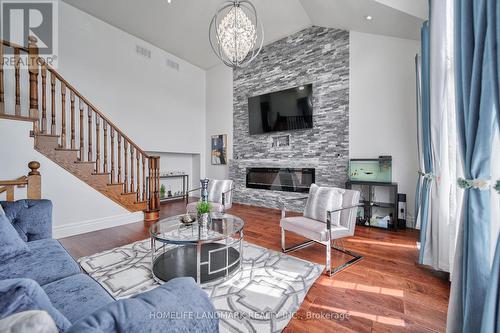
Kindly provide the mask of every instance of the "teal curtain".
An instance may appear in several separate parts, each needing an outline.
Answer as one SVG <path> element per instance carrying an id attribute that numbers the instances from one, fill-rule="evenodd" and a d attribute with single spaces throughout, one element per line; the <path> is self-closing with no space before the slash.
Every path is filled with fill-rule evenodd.
<path id="1" fill-rule="evenodd" d="M 500 128 L 500 54 L 499 50 L 500 42 L 500 3 L 496 0 L 487 0 L 487 20 L 488 38 L 487 51 L 491 60 L 490 65 L 490 69 L 492 72 L 492 87 L 493 99 L 496 106 L 497 120 Z"/>
<path id="2" fill-rule="evenodd" d="M 417 131 L 416 135 L 419 166 L 419 170 L 424 170 L 422 153 L 421 146 L 421 113 L 422 107 L 421 105 L 422 101 L 421 88 L 422 84 L 421 77 L 421 57 L 417 54 L 415 57 L 416 86 L 416 125 Z M 415 193 L 414 214 L 413 216 L 415 217 L 414 226 L 420 228 L 419 218 L 420 204 L 421 200 L 422 180 L 423 180 L 421 175 L 419 172 L 417 179 L 416 189 Z"/>
<path id="3" fill-rule="evenodd" d="M 482 322 L 481 333 L 500 332 L 500 237 L 497 242 L 495 257 L 492 267 L 489 283 L 489 287 L 484 307 L 483 319 Z"/>
<path id="4" fill-rule="evenodd" d="M 466 179 L 490 179 L 491 162 L 493 136 L 498 129 L 498 124 L 495 118 L 498 111 L 498 56 L 496 49 L 498 30 L 498 6 L 495 0 L 455 0 L 455 46 L 457 110 L 458 132 L 460 138 L 461 152 L 464 165 L 464 174 Z M 483 313 L 489 311 L 485 306 L 485 299 L 490 281 L 489 257 L 491 221 L 490 204 L 490 191 L 481 191 L 477 189 L 467 189 L 464 194 L 463 215 L 457 244 L 455 268 L 452 283 L 448 320 L 448 332 L 480 332 Z M 494 13 L 488 12 L 490 8 L 494 8 Z"/>
<path id="5" fill-rule="evenodd" d="M 431 137 L 430 96 L 430 54 L 429 31 L 429 21 L 424 21 L 421 31 L 421 50 L 422 54 L 421 67 L 421 97 L 422 95 L 421 110 L 422 143 L 424 166 L 425 170 L 421 170 L 427 174 L 432 173 Z M 416 206 L 418 210 L 415 216 L 421 221 L 420 242 L 420 251 L 419 262 L 423 264 L 423 255 L 425 246 L 428 223 L 429 215 L 429 206 L 431 183 L 430 177 L 423 177 L 419 175 L 417 186 L 417 193 L 419 193 L 420 203 Z"/>
<path id="6" fill-rule="evenodd" d="M 492 88 L 493 102 L 496 108 L 497 120 L 500 128 L 500 54 L 499 50 L 500 40 L 500 3 L 495 0 L 489 0 L 486 5 L 487 17 L 487 41 L 486 48 L 488 55 L 492 81 Z M 495 254 L 488 284 L 488 289 L 484 309 L 482 322 L 481 333 L 500 332 L 500 236 L 497 242 Z"/>

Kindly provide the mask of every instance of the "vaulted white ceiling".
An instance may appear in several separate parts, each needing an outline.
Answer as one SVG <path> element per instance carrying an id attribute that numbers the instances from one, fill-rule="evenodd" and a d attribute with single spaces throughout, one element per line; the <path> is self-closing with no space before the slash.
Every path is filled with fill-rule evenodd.
<path id="1" fill-rule="evenodd" d="M 170 53 L 204 69 L 210 68 L 220 62 L 213 54 L 208 41 L 208 28 L 210 21 L 216 10 L 223 0 L 171 0 L 170 4 L 165 0 L 63 0 L 66 2 L 104 21 L 165 50 Z M 411 39 L 419 39 L 421 22 L 426 18 L 427 8 L 427 0 L 252 0 L 264 25 L 266 44 L 282 38 L 312 25 L 345 29 Z M 368 15 L 374 17 L 370 22 L 364 18 Z"/>

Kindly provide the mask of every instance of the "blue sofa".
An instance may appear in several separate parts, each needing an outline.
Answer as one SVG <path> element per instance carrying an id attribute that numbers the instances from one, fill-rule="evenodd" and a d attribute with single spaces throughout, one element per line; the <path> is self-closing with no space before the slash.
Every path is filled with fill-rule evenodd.
<path id="1" fill-rule="evenodd" d="M 52 203 L 47 200 L 20 200 L 15 202 L 0 202 L 6 217 L 27 246 L 27 250 L 20 254 L 6 259 L 0 257 L 0 320 L 18 312 L 35 309 L 47 311 L 54 320 L 59 332 L 213 332 L 218 332 L 218 320 L 214 306 L 205 292 L 198 287 L 192 278 L 177 278 L 154 289 L 131 298 L 116 301 L 97 282 L 87 275 L 82 273 L 79 266 L 57 240 L 52 239 Z M 5 236 L 0 234 L 0 244 L 6 244 L 1 238 Z"/>

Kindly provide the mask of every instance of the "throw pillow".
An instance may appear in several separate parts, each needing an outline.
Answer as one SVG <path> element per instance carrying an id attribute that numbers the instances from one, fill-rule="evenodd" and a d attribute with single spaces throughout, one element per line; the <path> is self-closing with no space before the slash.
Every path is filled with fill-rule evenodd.
<path id="1" fill-rule="evenodd" d="M 13 225 L 12 225 L 2 209 L 1 208 L 0 215 L 0 258 L 3 260 L 7 260 L 27 252 L 29 251 L 29 249 L 25 242 L 20 238 L 18 234 Z"/>
<path id="2" fill-rule="evenodd" d="M 0 320 L 0 332 L 9 333 L 23 333 L 27 332 L 34 333 L 58 333 L 58 330 L 53 320 L 46 311 L 31 310 L 17 313 Z"/>
<path id="3" fill-rule="evenodd" d="M 309 196 L 303 213 L 304 217 L 327 223 L 327 211 L 338 209 L 342 207 L 342 195 L 345 191 L 342 189 L 330 187 L 322 187 L 312 184 L 310 188 Z M 332 214 L 331 225 L 339 225 L 340 219 L 340 213 L 338 212 Z"/>
<path id="4" fill-rule="evenodd" d="M 68 319 L 55 308 L 50 301 L 46 293 L 38 283 L 30 279 L 19 278 L 15 279 L 0 280 L 0 310 L 0 319 L 2 319 L 20 312 L 32 310 L 42 310 L 47 312 L 54 321 L 59 331 L 63 332 L 67 330 L 71 325 Z"/>

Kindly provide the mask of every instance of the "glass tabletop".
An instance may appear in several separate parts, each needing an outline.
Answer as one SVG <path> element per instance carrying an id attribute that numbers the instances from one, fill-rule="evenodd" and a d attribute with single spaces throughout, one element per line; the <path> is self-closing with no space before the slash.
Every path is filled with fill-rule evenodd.
<path id="1" fill-rule="evenodd" d="M 190 225 L 186 225 L 180 221 L 183 215 L 177 215 L 163 219 L 153 224 L 150 228 L 150 233 L 152 237 L 161 242 L 180 244 L 187 243 L 197 243 L 201 241 L 213 241 L 222 240 L 238 233 L 243 229 L 244 221 L 239 217 L 228 214 L 215 213 L 211 215 L 211 221 L 207 226 L 203 227 L 197 222 Z"/>

